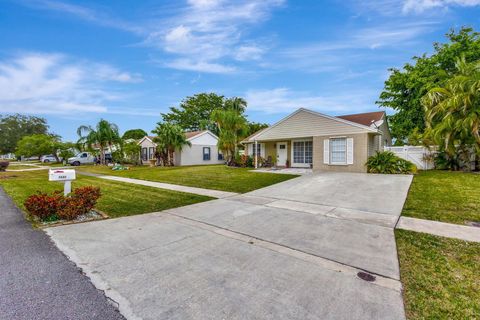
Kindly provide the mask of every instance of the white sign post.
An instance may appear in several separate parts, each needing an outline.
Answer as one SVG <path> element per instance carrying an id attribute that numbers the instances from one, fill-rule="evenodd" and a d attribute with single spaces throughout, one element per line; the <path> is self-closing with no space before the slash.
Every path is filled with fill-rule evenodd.
<path id="1" fill-rule="evenodd" d="M 76 179 L 76 174 L 75 170 L 71 169 L 49 169 L 49 181 L 63 181 L 64 183 L 64 194 L 65 196 L 71 193 L 71 181 Z"/>

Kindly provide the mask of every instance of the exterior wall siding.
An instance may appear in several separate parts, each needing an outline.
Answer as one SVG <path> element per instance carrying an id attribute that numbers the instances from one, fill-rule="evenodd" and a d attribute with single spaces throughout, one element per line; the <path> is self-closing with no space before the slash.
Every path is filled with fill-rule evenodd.
<path id="1" fill-rule="evenodd" d="M 353 138 L 353 164 L 349 165 L 336 165 L 324 164 L 323 158 L 324 148 L 324 140 L 335 137 L 337 135 L 313 136 L 313 171 L 325 171 L 348 172 L 366 172 L 365 164 L 368 158 L 369 133 L 361 133 L 359 134 L 342 134 L 337 136 L 349 138 Z"/>
<path id="2" fill-rule="evenodd" d="M 353 134 L 367 132 L 368 130 L 345 123 L 327 118 L 320 115 L 315 115 L 310 112 L 302 110 L 284 121 L 260 134 L 256 139 L 264 141 L 266 140 L 285 141 L 295 138 L 300 138 L 316 136 L 331 135 L 338 135 Z"/>
<path id="3" fill-rule="evenodd" d="M 202 165 L 223 164 L 225 160 L 218 160 L 218 149 L 216 145 L 193 145 L 190 147 L 184 147 L 181 152 L 181 156 L 179 157 L 180 163 L 176 164 L 177 165 L 185 166 L 186 165 Z M 210 147 L 210 160 L 203 160 L 203 147 Z"/>

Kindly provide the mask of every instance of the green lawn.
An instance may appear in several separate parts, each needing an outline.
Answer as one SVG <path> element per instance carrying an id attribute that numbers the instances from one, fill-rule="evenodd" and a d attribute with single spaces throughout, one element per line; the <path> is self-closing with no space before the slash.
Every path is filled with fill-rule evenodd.
<path id="1" fill-rule="evenodd" d="M 242 193 L 247 192 L 297 177 L 296 175 L 250 172 L 252 169 L 244 168 L 234 168 L 221 165 L 214 165 L 212 166 L 196 166 L 174 167 L 153 167 L 143 166 L 133 167 L 129 170 L 125 171 L 113 171 L 109 168 L 104 166 L 83 166 L 78 168 L 79 171 L 85 171 L 104 174 L 120 176 L 145 180 L 155 181 L 188 186 Z"/>
<path id="2" fill-rule="evenodd" d="M 454 172 L 430 170 L 431 171 L 423 171 L 415 175 L 408 196 L 401 215 L 418 218 L 460 224 L 465 224 L 466 221 L 480 221 L 480 175 L 475 173 Z"/>
<path id="3" fill-rule="evenodd" d="M 97 205 L 98 209 L 104 212 L 111 217 L 118 217 L 158 211 L 176 207 L 183 206 L 213 199 L 209 197 L 172 191 L 149 187 L 116 182 L 89 177 L 77 175 L 77 179 L 73 183 L 73 188 L 88 185 L 92 185 L 100 187 L 102 194 Z M 24 210 L 23 204 L 26 198 L 37 191 L 47 192 L 51 192 L 55 190 L 63 190 L 63 184 L 55 182 L 48 182 L 48 170 L 41 171 L 19 172 L 6 172 L 0 173 L 0 184 L 22 210 Z"/>
<path id="4" fill-rule="evenodd" d="M 26 169 L 39 168 L 36 166 L 26 165 L 14 164 L 10 164 L 7 168 L 7 170 L 21 170 Z"/>
<path id="5" fill-rule="evenodd" d="M 404 297 L 407 319 L 480 319 L 480 243 L 469 242 L 402 230 L 395 230 L 396 235 L 402 282 L 404 287 Z"/>

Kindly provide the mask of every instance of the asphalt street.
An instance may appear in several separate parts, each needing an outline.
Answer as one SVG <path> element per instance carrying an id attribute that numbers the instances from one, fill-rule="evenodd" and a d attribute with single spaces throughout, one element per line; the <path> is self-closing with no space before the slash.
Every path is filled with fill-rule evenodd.
<path id="1" fill-rule="evenodd" d="M 18 209 L 0 187 L 0 319 L 32 320 L 39 319 L 45 320 L 52 319 L 86 319 L 90 320 L 97 319 L 124 319 L 115 306 L 107 300 L 103 292 L 96 289 L 85 275 L 60 251 L 56 247 L 43 231 L 34 229 L 24 218 L 22 211 Z"/>

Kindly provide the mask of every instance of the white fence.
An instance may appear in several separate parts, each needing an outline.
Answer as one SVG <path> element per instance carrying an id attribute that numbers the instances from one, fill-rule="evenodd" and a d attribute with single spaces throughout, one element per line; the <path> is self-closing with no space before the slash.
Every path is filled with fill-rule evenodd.
<path id="1" fill-rule="evenodd" d="M 409 146 L 405 146 L 393 147 L 384 147 L 385 151 L 391 151 L 396 155 L 406 160 L 410 161 L 416 165 L 418 169 L 423 170 L 429 170 L 434 168 L 433 157 L 434 152 L 424 147 L 420 146 Z"/>

